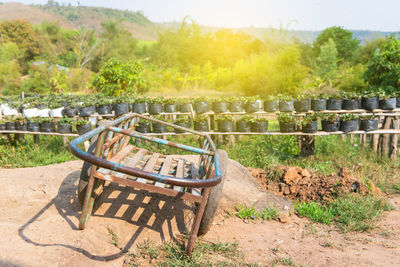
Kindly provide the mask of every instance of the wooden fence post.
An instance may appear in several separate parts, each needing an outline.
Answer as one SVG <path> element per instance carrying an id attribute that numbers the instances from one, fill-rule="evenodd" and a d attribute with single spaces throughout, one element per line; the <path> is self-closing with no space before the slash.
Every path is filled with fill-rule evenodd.
<path id="1" fill-rule="evenodd" d="M 384 155 L 389 156 L 389 134 L 383 134 L 381 139 L 381 154 Z M 386 130 L 390 129 L 393 118 L 391 117 L 386 117 L 384 123 L 384 128 L 382 128 Z"/>
<path id="2" fill-rule="evenodd" d="M 393 134 L 392 136 L 391 145 L 391 149 L 390 158 L 392 161 L 396 161 L 397 160 L 397 156 L 398 138 L 398 134 Z M 400 120 L 398 116 L 396 116 L 393 123 L 394 129 L 397 130 L 400 128 Z"/>
<path id="3" fill-rule="evenodd" d="M 304 157 L 313 156 L 315 153 L 315 136 L 309 135 L 304 135 L 300 137 L 301 149 L 301 156 Z"/>

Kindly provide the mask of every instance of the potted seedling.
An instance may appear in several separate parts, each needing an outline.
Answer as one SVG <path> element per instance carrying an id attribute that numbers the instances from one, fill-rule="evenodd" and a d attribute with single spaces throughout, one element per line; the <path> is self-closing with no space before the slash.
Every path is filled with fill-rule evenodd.
<path id="1" fill-rule="evenodd" d="M 243 98 L 241 97 L 237 97 L 233 96 L 228 98 L 228 108 L 230 112 L 242 112 L 243 110 Z"/>
<path id="2" fill-rule="evenodd" d="M 342 108 L 342 106 L 343 100 L 342 100 L 340 95 L 338 94 L 332 94 L 334 95 L 330 95 L 327 101 L 327 110 L 341 110 Z"/>
<path id="3" fill-rule="evenodd" d="M 369 116 L 360 116 L 360 130 L 367 131 L 373 131 L 378 129 L 379 122 L 378 119 L 374 119 L 376 118 L 372 115 L 367 115 Z"/>
<path id="4" fill-rule="evenodd" d="M 311 108 L 311 102 L 310 97 L 306 94 L 300 94 L 294 101 L 294 107 L 297 113 L 298 112 L 306 112 L 310 110 Z"/>
<path id="5" fill-rule="evenodd" d="M 334 132 L 339 131 L 339 117 L 337 113 L 325 113 L 321 115 L 321 118 L 322 130 L 326 132 Z"/>
<path id="6" fill-rule="evenodd" d="M 139 119 L 139 120 L 135 128 L 135 131 L 142 133 L 150 133 L 150 122 L 147 120 L 143 119 Z"/>
<path id="7" fill-rule="evenodd" d="M 101 115 L 111 114 L 112 108 L 112 99 L 108 97 L 103 95 L 99 95 L 96 102 L 96 109 L 98 114 Z"/>
<path id="8" fill-rule="evenodd" d="M 178 104 L 178 108 L 179 112 L 184 113 L 188 113 L 192 112 L 192 110 L 191 99 L 187 98 L 180 98 L 177 100 Z"/>
<path id="9" fill-rule="evenodd" d="M 14 116 L 8 116 L 6 120 L 6 121 L 5 125 L 7 130 L 16 130 L 16 117 Z"/>
<path id="10" fill-rule="evenodd" d="M 154 134 L 155 133 L 163 133 L 167 132 L 168 127 L 166 127 L 168 126 L 160 123 L 154 122 L 152 122 L 152 126 Z M 163 121 L 164 119 L 162 115 L 156 115 L 154 118 L 158 120 Z"/>
<path id="11" fill-rule="evenodd" d="M 42 118 L 40 118 L 39 122 L 40 128 L 40 132 L 55 132 L 55 125 L 54 118 L 46 117 Z"/>
<path id="12" fill-rule="evenodd" d="M 195 101 L 193 105 L 193 107 L 196 113 L 198 114 L 205 113 L 210 111 L 210 103 L 208 97 L 198 97 Z"/>
<path id="13" fill-rule="evenodd" d="M 302 126 L 302 132 L 307 133 L 313 133 L 317 132 L 318 128 L 318 114 L 312 113 L 314 114 L 307 114 L 303 119 L 301 122 Z"/>
<path id="14" fill-rule="evenodd" d="M 17 116 L 15 122 L 15 129 L 19 131 L 27 131 L 27 124 L 25 120 L 22 116 Z"/>
<path id="15" fill-rule="evenodd" d="M 4 119 L 0 119 L 0 131 L 5 130 L 6 130 L 6 124 L 5 126 L 6 122 Z"/>
<path id="16" fill-rule="evenodd" d="M 149 98 L 145 97 L 140 97 L 142 98 L 137 98 L 132 105 L 132 112 L 140 114 L 146 113 L 147 111 L 147 103 L 149 103 Z"/>
<path id="17" fill-rule="evenodd" d="M 175 125 L 187 128 L 191 128 L 191 124 L 189 118 L 186 116 L 181 115 L 177 117 L 177 118 L 174 122 Z M 184 133 L 187 131 L 183 130 L 174 128 L 175 133 Z"/>
<path id="18" fill-rule="evenodd" d="M 151 99 L 149 105 L 149 113 L 154 115 L 155 114 L 159 114 L 163 112 L 163 104 L 164 100 L 163 97 L 159 96 L 155 98 L 153 98 Z"/>
<path id="19" fill-rule="evenodd" d="M 251 123 L 253 119 L 254 118 L 250 115 L 245 115 L 237 120 L 236 125 L 236 131 L 239 132 L 251 132 Z"/>
<path id="20" fill-rule="evenodd" d="M 81 105 L 81 106 L 79 110 L 79 116 L 82 117 L 88 117 L 94 114 L 95 110 L 95 102 L 92 100 L 88 98 L 87 97 Z"/>
<path id="21" fill-rule="evenodd" d="M 342 107 L 345 110 L 354 110 L 359 108 L 360 106 L 360 95 L 354 92 L 343 92 L 342 95 L 343 100 Z"/>
<path id="22" fill-rule="evenodd" d="M 392 110 L 396 108 L 396 97 L 393 97 L 391 93 L 386 92 L 382 89 L 378 91 L 377 94 L 379 98 L 379 108 L 383 110 Z"/>
<path id="23" fill-rule="evenodd" d="M 42 119 L 38 118 L 31 118 L 27 123 L 27 130 L 31 132 L 39 132 L 40 130 L 40 120 Z"/>
<path id="24" fill-rule="evenodd" d="M 129 96 L 122 95 L 113 99 L 113 109 L 115 113 L 115 116 L 119 116 L 124 114 L 129 113 Z"/>
<path id="25" fill-rule="evenodd" d="M 196 115 L 194 118 L 194 128 L 196 131 L 205 132 L 209 132 L 209 120 L 208 116 L 204 114 L 199 114 L 201 115 Z"/>
<path id="26" fill-rule="evenodd" d="M 292 114 L 288 113 L 280 113 L 278 116 L 279 125 L 280 127 L 280 131 L 284 133 L 292 132 L 296 131 L 295 130 L 296 125 L 295 118 Z"/>
<path id="27" fill-rule="evenodd" d="M 259 97 L 257 96 L 253 96 L 251 97 L 247 97 L 245 103 L 245 107 L 244 107 L 246 112 L 248 113 L 252 113 L 257 112 L 260 110 L 260 106 Z"/>
<path id="28" fill-rule="evenodd" d="M 57 118 L 62 118 L 63 116 L 62 111 L 64 108 L 60 101 L 54 101 L 48 104 L 50 109 L 49 114 L 50 117 Z"/>
<path id="29" fill-rule="evenodd" d="M 321 111 L 326 110 L 327 105 L 327 101 L 326 100 L 327 96 L 324 94 L 319 94 L 311 96 L 311 109 L 314 111 Z"/>
<path id="30" fill-rule="evenodd" d="M 292 97 L 291 96 L 279 94 L 277 97 L 278 97 L 279 101 L 279 111 L 284 112 L 290 112 L 294 111 L 294 102 Z"/>
<path id="31" fill-rule="evenodd" d="M 353 114 L 342 114 L 338 117 L 340 117 L 340 130 L 346 133 L 349 132 L 356 131 L 358 128 L 358 118 Z"/>
<path id="32" fill-rule="evenodd" d="M 164 112 L 167 113 L 173 113 L 177 112 L 177 99 L 175 98 L 168 98 L 164 99 Z"/>
<path id="33" fill-rule="evenodd" d="M 78 115 L 79 110 L 78 108 L 78 104 L 73 100 L 70 102 L 68 102 L 67 107 L 65 107 L 62 111 L 63 116 L 71 118 Z"/>
<path id="34" fill-rule="evenodd" d="M 214 99 L 212 103 L 212 110 L 216 113 L 224 113 L 228 111 L 228 103 L 224 98 L 220 98 L 218 99 Z"/>
<path id="35" fill-rule="evenodd" d="M 220 115 L 222 116 L 217 116 L 215 120 L 217 123 L 219 133 L 220 132 L 233 132 L 233 128 L 234 124 L 233 117 L 229 115 Z"/>
<path id="36" fill-rule="evenodd" d="M 75 120 L 74 124 L 79 135 L 82 135 L 90 131 L 91 131 L 91 125 L 90 121 L 83 119 L 77 119 L 79 120 Z"/>
<path id="37" fill-rule="evenodd" d="M 73 119 L 69 118 L 62 118 L 58 120 L 57 127 L 59 133 L 71 133 L 72 131 L 72 125 L 74 121 Z"/>
<path id="38" fill-rule="evenodd" d="M 278 102 L 277 97 L 273 95 L 269 95 L 264 101 L 264 108 L 263 106 L 264 111 L 269 112 L 276 112 L 278 109 Z"/>
<path id="39" fill-rule="evenodd" d="M 369 90 L 363 93 L 363 96 L 361 100 L 361 107 L 364 109 L 369 110 L 373 110 L 378 109 L 379 105 L 379 101 L 375 91 L 374 91 L 371 89 L 369 89 Z"/>
<path id="40" fill-rule="evenodd" d="M 256 117 L 251 120 L 251 131 L 253 132 L 257 132 L 264 133 L 268 131 L 268 122 L 267 118 L 263 117 Z"/>

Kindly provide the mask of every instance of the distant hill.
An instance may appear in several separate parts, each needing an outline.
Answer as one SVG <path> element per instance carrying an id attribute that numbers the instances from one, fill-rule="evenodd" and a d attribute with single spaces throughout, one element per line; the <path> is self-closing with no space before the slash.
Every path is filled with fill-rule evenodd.
<path id="1" fill-rule="evenodd" d="M 97 7 L 62 5 L 27 5 L 10 2 L 11 3 L 0 4 L 0 20 L 8 20 L 21 19 L 26 20 L 33 24 L 39 24 L 46 21 L 58 22 L 62 27 L 72 29 L 77 29 L 82 26 L 87 28 L 100 29 L 101 23 L 106 20 L 120 20 L 126 29 L 132 33 L 134 37 L 141 40 L 152 41 L 157 39 L 157 33 L 168 28 L 179 28 L 180 22 L 162 23 L 155 23 L 150 20 L 140 12 L 107 8 Z M 291 39 L 295 38 L 302 42 L 308 43 L 312 43 L 320 33 L 320 31 L 298 31 L 290 30 L 286 32 L 271 28 L 245 27 L 241 28 L 233 28 L 232 31 L 242 31 L 262 40 L 269 38 L 278 38 Z M 391 34 L 394 32 L 385 32 L 362 30 L 352 30 L 355 37 L 359 39 L 363 43 L 367 40 L 371 40 Z M 203 32 L 214 32 L 222 28 L 201 26 Z"/>

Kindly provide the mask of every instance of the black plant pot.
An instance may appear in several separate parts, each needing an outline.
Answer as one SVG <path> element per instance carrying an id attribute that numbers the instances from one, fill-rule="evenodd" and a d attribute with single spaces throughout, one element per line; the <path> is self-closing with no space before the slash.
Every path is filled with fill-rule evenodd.
<path id="1" fill-rule="evenodd" d="M 153 128 L 153 132 L 156 133 L 163 133 L 167 132 L 167 126 L 163 124 L 156 123 L 152 123 Z"/>
<path id="2" fill-rule="evenodd" d="M 279 122 L 280 130 L 280 132 L 286 133 L 291 132 L 295 132 L 296 123 L 294 122 Z"/>
<path id="3" fill-rule="evenodd" d="M 264 101 L 264 111 L 269 112 L 276 112 L 278 109 L 278 101 L 276 100 L 268 100 Z"/>
<path id="4" fill-rule="evenodd" d="M 346 133 L 348 132 L 357 131 L 358 127 L 358 120 L 354 120 L 346 121 L 341 120 L 340 123 L 340 130 Z"/>
<path id="5" fill-rule="evenodd" d="M 136 125 L 135 131 L 142 133 L 150 133 L 150 123 L 141 124 L 139 123 L 137 127 Z"/>
<path id="6" fill-rule="evenodd" d="M 140 114 L 146 113 L 146 103 L 133 103 L 131 108 L 132 110 L 132 112 Z"/>
<path id="7" fill-rule="evenodd" d="M 310 99 L 304 99 L 302 100 L 295 100 L 294 103 L 294 107 L 297 113 L 298 112 L 306 112 L 310 110 L 311 108 L 311 103 Z"/>
<path id="8" fill-rule="evenodd" d="M 159 114 L 163 112 L 163 105 L 160 103 L 152 103 L 150 104 L 149 105 L 149 113 L 154 115 L 155 114 Z"/>
<path id="9" fill-rule="evenodd" d="M 76 130 L 77 130 L 79 135 L 82 135 L 90 131 L 91 131 L 91 124 L 89 123 L 84 125 L 78 126 L 76 126 Z"/>
<path id="10" fill-rule="evenodd" d="M 258 101 L 250 101 L 246 102 L 245 106 L 245 110 L 247 113 L 251 113 L 258 112 L 260 110 L 260 106 Z"/>
<path id="11" fill-rule="evenodd" d="M 233 132 L 233 130 L 234 122 L 230 120 L 225 120 L 221 121 L 218 121 L 217 123 L 218 127 L 218 131 L 221 132 Z"/>
<path id="12" fill-rule="evenodd" d="M 242 120 L 240 120 L 236 122 L 236 131 L 239 132 L 251 132 L 251 123 L 248 121 Z"/>
<path id="13" fill-rule="evenodd" d="M 228 111 L 228 103 L 226 102 L 214 102 L 212 106 L 213 111 L 216 113 L 224 113 Z"/>
<path id="14" fill-rule="evenodd" d="M 164 107 L 164 112 L 167 113 L 173 113 L 177 112 L 177 104 L 165 104 Z"/>
<path id="15" fill-rule="evenodd" d="M 359 108 L 359 100 L 357 99 L 344 99 L 342 104 L 342 108 L 345 110 L 355 110 Z"/>
<path id="16" fill-rule="evenodd" d="M 6 122 L 5 125 L 7 130 L 16 130 L 16 123 L 14 122 Z"/>
<path id="17" fill-rule="evenodd" d="M 400 97 L 397 97 L 396 100 L 396 107 L 399 108 L 400 108 Z"/>
<path id="18" fill-rule="evenodd" d="M 339 120 L 335 121 L 335 122 L 324 120 L 321 121 L 322 126 L 322 130 L 326 132 L 334 132 L 339 131 Z"/>
<path id="19" fill-rule="evenodd" d="M 342 109 L 342 105 L 343 101 L 342 99 L 338 99 L 332 98 L 327 100 L 327 109 L 330 110 L 340 110 Z"/>
<path id="20" fill-rule="evenodd" d="M 362 98 L 362 103 L 361 105 L 363 109 L 370 110 L 378 109 L 379 105 L 379 102 L 377 97 L 374 97 L 370 98 Z"/>
<path id="21" fill-rule="evenodd" d="M 6 126 L 5 123 L 0 123 L 0 131 L 5 130 L 6 130 Z"/>
<path id="22" fill-rule="evenodd" d="M 40 109 L 48 108 L 47 107 L 47 106 L 42 104 L 40 105 L 36 105 L 35 108 Z"/>
<path id="23" fill-rule="evenodd" d="M 94 114 L 95 108 L 95 106 L 90 106 L 88 107 L 81 107 L 79 111 L 79 116 L 82 117 L 88 117 Z"/>
<path id="24" fill-rule="evenodd" d="M 23 122 L 21 125 L 19 122 L 16 122 L 15 125 L 16 130 L 21 131 L 27 131 L 27 123 Z"/>
<path id="25" fill-rule="evenodd" d="M 294 104 L 293 100 L 287 101 L 280 100 L 279 103 L 279 111 L 284 112 L 290 112 L 294 111 Z"/>
<path id="26" fill-rule="evenodd" d="M 40 126 L 38 122 L 32 122 L 28 121 L 27 126 L 27 130 L 31 132 L 39 132 L 40 130 Z"/>
<path id="27" fill-rule="evenodd" d="M 113 108 L 115 113 L 115 116 L 118 116 L 129 113 L 129 103 L 118 103 L 114 104 Z"/>
<path id="28" fill-rule="evenodd" d="M 195 121 L 194 124 L 194 128 L 196 131 L 203 132 L 209 132 L 209 126 L 208 121 Z"/>
<path id="29" fill-rule="evenodd" d="M 67 107 L 62 110 L 62 112 L 63 116 L 71 118 L 75 116 L 77 116 L 78 112 L 78 108 L 74 107 L 76 108 Z"/>
<path id="30" fill-rule="evenodd" d="M 234 101 L 229 103 L 229 108 L 228 108 L 230 112 L 242 112 L 243 110 L 243 106 L 241 102 L 237 101 Z"/>
<path id="31" fill-rule="evenodd" d="M 327 104 L 327 103 L 326 99 L 312 99 L 311 102 L 311 109 L 314 111 L 321 111 L 326 110 Z"/>
<path id="32" fill-rule="evenodd" d="M 178 122 L 174 123 L 175 125 L 187 128 L 191 128 L 190 122 L 189 121 L 187 122 Z M 184 133 L 187 131 L 183 130 L 182 130 L 174 128 L 174 132 L 177 133 Z"/>
<path id="33" fill-rule="evenodd" d="M 251 131 L 254 132 L 264 133 L 268 131 L 268 121 L 257 121 L 259 122 L 255 121 L 257 122 L 252 122 L 251 125 Z"/>
<path id="34" fill-rule="evenodd" d="M 179 104 L 179 108 L 178 106 L 179 112 L 184 113 L 190 113 L 191 111 L 191 104 L 189 103 L 181 103 L 183 104 Z"/>
<path id="35" fill-rule="evenodd" d="M 53 122 L 46 123 L 46 122 L 44 123 L 40 123 L 40 132 L 56 132 L 55 129 L 55 123 Z"/>
<path id="36" fill-rule="evenodd" d="M 360 123 L 360 130 L 369 131 L 373 131 L 378 129 L 378 124 L 379 124 L 378 120 L 372 119 L 368 120 L 363 119 Z"/>
<path id="37" fill-rule="evenodd" d="M 100 105 L 102 106 L 97 106 L 97 113 L 100 115 L 110 114 L 112 109 L 112 106 L 110 105 Z"/>
<path id="38" fill-rule="evenodd" d="M 210 111 L 210 106 L 209 102 L 205 101 L 198 101 L 200 102 L 195 102 L 193 106 L 194 109 L 196 113 L 205 113 Z"/>
<path id="39" fill-rule="evenodd" d="M 302 132 L 307 133 L 314 133 L 318 131 L 318 121 L 314 121 L 314 122 L 302 126 Z"/>
<path id="40" fill-rule="evenodd" d="M 390 98 L 388 99 L 379 99 L 379 108 L 383 110 L 392 110 L 396 108 L 396 98 Z"/>
<path id="41" fill-rule="evenodd" d="M 58 123 L 57 126 L 57 131 L 60 133 L 71 133 L 72 131 L 72 125 L 70 124 L 62 124 Z"/>

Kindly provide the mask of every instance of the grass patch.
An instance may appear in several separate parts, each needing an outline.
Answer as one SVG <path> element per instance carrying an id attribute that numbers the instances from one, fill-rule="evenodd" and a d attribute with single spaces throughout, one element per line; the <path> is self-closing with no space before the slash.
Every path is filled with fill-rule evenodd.
<path id="1" fill-rule="evenodd" d="M 260 218 L 264 220 L 277 220 L 279 216 L 278 210 L 275 208 L 265 207 L 261 212 L 257 212 L 255 208 L 253 207 L 248 207 L 244 205 L 240 204 L 239 203 L 236 207 L 237 212 L 236 215 L 240 218 L 250 220 L 248 219 L 254 220 Z"/>
<path id="2" fill-rule="evenodd" d="M 370 196 L 363 197 L 355 194 L 352 194 L 345 197 L 336 199 L 331 202 L 323 204 L 318 204 L 314 202 L 304 203 L 298 203 L 294 209 L 302 216 L 307 217 L 316 222 L 327 224 L 335 224 L 344 232 L 360 231 L 362 232 L 370 230 L 374 228 L 376 222 L 380 217 L 384 211 L 392 210 L 393 208 L 384 198 L 377 198 Z"/>

